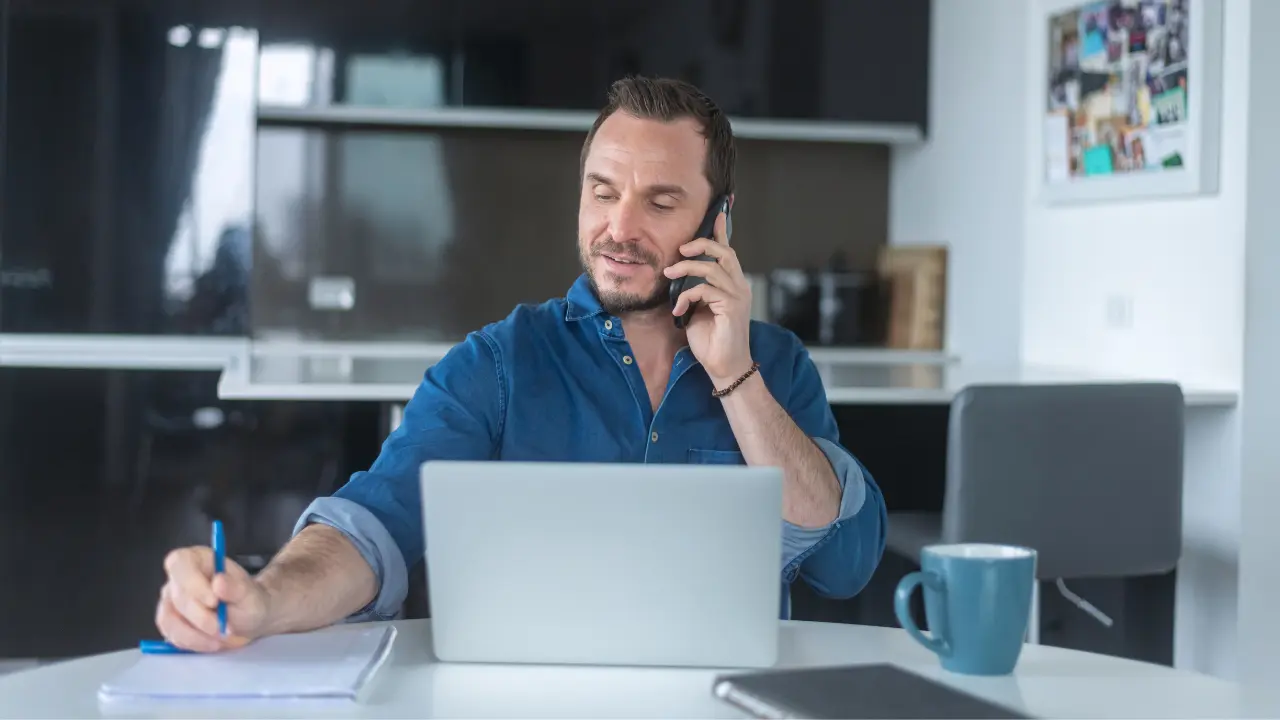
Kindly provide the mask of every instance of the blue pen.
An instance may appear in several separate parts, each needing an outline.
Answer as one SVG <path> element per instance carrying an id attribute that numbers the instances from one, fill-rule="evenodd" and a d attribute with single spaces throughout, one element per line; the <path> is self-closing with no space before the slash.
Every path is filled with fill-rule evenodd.
<path id="1" fill-rule="evenodd" d="M 225 541 L 222 524 L 219 520 L 214 520 L 212 524 L 212 546 L 214 554 L 214 570 L 215 574 L 225 573 Z M 225 603 L 219 599 L 217 610 L 220 634 L 226 635 L 227 616 Z"/>
<path id="2" fill-rule="evenodd" d="M 139 643 L 139 650 L 145 654 L 194 654 L 193 651 L 179 648 L 166 641 L 160 640 L 144 640 Z"/>

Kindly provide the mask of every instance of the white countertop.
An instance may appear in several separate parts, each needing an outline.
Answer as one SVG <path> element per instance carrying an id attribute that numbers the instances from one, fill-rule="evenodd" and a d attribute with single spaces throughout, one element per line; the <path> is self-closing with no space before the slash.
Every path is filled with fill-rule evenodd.
<path id="1" fill-rule="evenodd" d="M 274 338 L 264 341 L 238 337 L 170 337 L 154 336 L 0 334 L 0 366 L 97 369 L 222 371 L 218 391 L 224 399 L 406 402 L 411 397 L 427 368 L 453 346 L 448 343 L 402 342 L 335 342 Z M 977 384 L 1022 384 L 1112 382 L 1156 378 L 1126 378 L 1047 368 L 986 366 L 964 363 L 942 353 L 852 348 L 812 347 L 810 351 L 825 384 L 831 404 L 946 404 L 965 386 Z M 1229 407 L 1237 403 L 1238 393 L 1231 388 L 1183 387 L 1188 406 Z"/>
<path id="2" fill-rule="evenodd" d="M 443 344 L 297 343 L 254 343 L 250 352 L 229 362 L 219 384 L 219 396 L 228 399 L 268 399 L 406 402 L 414 393 L 426 369 L 452 346 Z M 832 404 L 935 404 L 948 402 L 964 387 L 976 384 L 1024 384 L 1114 382 L 1148 379 L 1104 376 L 1047 368 L 979 366 L 965 364 L 940 354 L 867 349 L 813 348 L 811 352 Z M 1231 406 L 1238 400 L 1235 391 L 1206 388 L 1183 388 L 1189 406 Z"/>
<path id="3" fill-rule="evenodd" d="M 155 706 L 137 714 L 146 716 L 285 717 L 542 717 L 575 718 L 636 717 L 732 718 L 744 715 L 713 696 L 714 678 L 727 670 L 439 663 L 431 652 L 430 620 L 398 621 L 399 633 L 388 662 L 379 670 L 361 703 L 321 711 L 313 707 L 204 701 L 194 706 Z M 1048 646 L 1025 646 L 1014 675 L 1001 677 L 962 676 L 942 671 L 936 658 L 897 628 L 801 622 L 782 622 L 779 667 L 891 663 L 988 700 L 1039 718 L 1222 718 L 1275 717 L 1267 703 L 1235 683 L 1167 667 Z M 96 717 L 103 713 L 95 697 L 99 685 L 138 658 L 136 649 L 70 661 L 0 677 L 0 715 L 19 717 Z"/>
<path id="4" fill-rule="evenodd" d="M 75 369 L 168 370 L 184 370 L 195 371 L 222 370 L 232 357 L 248 357 L 252 343 L 250 338 L 239 336 L 172 336 L 68 333 L 56 334 L 0 333 L 0 367 L 21 367 Z"/>

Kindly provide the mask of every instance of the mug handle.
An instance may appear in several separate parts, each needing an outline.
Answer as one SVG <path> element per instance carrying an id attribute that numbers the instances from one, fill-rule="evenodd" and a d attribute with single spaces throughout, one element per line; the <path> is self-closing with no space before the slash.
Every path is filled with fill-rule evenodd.
<path id="1" fill-rule="evenodd" d="M 895 614 L 900 624 L 908 633 L 913 638 L 927 649 L 940 656 L 950 656 L 950 648 L 947 642 L 935 634 L 933 638 L 925 636 L 911 616 L 909 604 L 911 596 L 918 586 L 924 585 L 933 590 L 939 591 L 943 590 L 943 581 L 937 574 L 927 572 L 917 571 L 905 575 L 900 581 L 896 589 L 894 606 Z"/>

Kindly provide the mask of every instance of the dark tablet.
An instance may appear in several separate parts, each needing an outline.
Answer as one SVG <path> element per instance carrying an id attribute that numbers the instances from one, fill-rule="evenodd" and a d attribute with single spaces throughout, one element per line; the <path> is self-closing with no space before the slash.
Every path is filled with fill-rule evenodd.
<path id="1" fill-rule="evenodd" d="M 776 670 L 720 676 L 714 683 L 713 692 L 723 700 L 757 718 L 862 719 L 913 719 L 1026 718 L 1030 717 L 888 664 Z"/>

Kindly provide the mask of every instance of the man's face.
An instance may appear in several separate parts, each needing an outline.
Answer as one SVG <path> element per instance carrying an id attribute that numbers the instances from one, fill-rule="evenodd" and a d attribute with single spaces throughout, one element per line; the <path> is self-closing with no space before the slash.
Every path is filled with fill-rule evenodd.
<path id="1" fill-rule="evenodd" d="M 710 204 L 711 188 L 703 172 L 706 143 L 694 118 L 665 123 L 616 112 L 600 124 L 584 164 L 578 226 L 580 259 L 591 284 L 606 311 L 614 315 L 657 308 L 669 304 L 669 282 L 661 270 L 683 259 L 677 248 L 691 240 Z"/>

